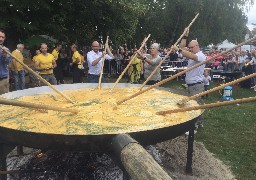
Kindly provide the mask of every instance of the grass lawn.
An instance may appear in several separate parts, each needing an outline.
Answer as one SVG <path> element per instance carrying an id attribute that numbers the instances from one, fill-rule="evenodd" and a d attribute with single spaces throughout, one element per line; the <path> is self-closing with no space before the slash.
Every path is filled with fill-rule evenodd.
<path id="1" fill-rule="evenodd" d="M 216 108 L 208 109 L 203 113 L 204 119 L 204 128 L 199 129 L 195 137 L 197 141 L 203 142 L 207 149 L 226 164 L 231 167 L 232 172 L 233 172 L 237 179 L 256 179 L 256 102 Z M 256 92 L 251 89 L 245 89 L 239 87 L 238 92 L 233 88 L 233 98 L 236 99 L 248 97 L 256 96 Z M 210 94 L 208 99 L 205 100 L 205 103 L 215 102 L 220 100 L 221 95 L 217 93 Z M 176 82 L 178 81 L 174 80 L 163 86 L 167 87 L 171 87 L 176 89 L 180 89 L 181 82 Z M 212 83 L 211 87 L 216 86 L 216 83 Z"/>
<path id="2" fill-rule="evenodd" d="M 224 107 L 215 108 L 206 110 L 204 114 L 204 128 L 199 130 L 198 134 L 196 135 L 196 139 L 203 142 L 208 150 L 216 155 L 220 159 L 226 163 L 226 164 L 231 166 L 232 172 L 236 175 L 237 179 L 256 179 L 256 102 L 252 103 L 249 103 Z M 232 96 L 236 99 L 245 97 L 249 97 L 256 96 L 256 92 L 251 89 L 247 89 L 239 88 L 238 93 L 234 92 Z M 219 100 L 220 95 L 218 96 L 211 94 L 209 98 L 204 102 L 208 103 L 215 102 Z"/>
<path id="3" fill-rule="evenodd" d="M 223 107 L 208 109 L 203 113 L 204 119 L 204 128 L 199 129 L 195 137 L 197 141 L 203 142 L 207 149 L 226 164 L 231 167 L 232 172 L 233 172 L 237 179 L 242 179 L 240 180 L 249 179 L 256 179 L 256 102 L 252 103 L 248 103 Z M 248 97 L 256 96 L 256 92 L 251 89 L 246 89 L 238 87 L 238 89 L 233 89 L 233 98 L 236 99 Z M 180 85 L 185 82 L 173 80 L 163 85 L 165 87 L 175 89 L 184 90 L 184 88 Z M 210 103 L 220 101 L 221 96 L 219 92 L 215 93 L 211 93 L 208 99 L 205 100 L 205 103 Z M 107 79 L 107 82 L 115 82 L 116 79 Z M 217 83 L 213 82 L 210 87 L 215 87 Z M 124 83 L 127 80 L 123 79 L 120 82 Z"/>

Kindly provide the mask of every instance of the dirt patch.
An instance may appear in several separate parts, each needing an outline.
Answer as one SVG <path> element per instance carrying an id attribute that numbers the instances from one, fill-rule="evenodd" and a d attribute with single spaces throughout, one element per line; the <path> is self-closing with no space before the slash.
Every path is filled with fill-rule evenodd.
<path id="1" fill-rule="evenodd" d="M 187 149 L 187 136 L 181 136 L 174 139 L 157 144 L 156 147 L 160 152 L 161 156 L 166 158 L 162 158 L 162 165 L 166 171 L 170 173 L 174 178 L 181 180 L 191 180 L 198 179 L 196 180 L 216 179 L 223 179 L 230 180 L 235 178 L 231 171 L 229 167 L 222 162 L 206 149 L 203 143 L 198 142 L 194 142 L 193 165 L 193 175 L 186 175 L 185 170 L 186 165 Z"/>

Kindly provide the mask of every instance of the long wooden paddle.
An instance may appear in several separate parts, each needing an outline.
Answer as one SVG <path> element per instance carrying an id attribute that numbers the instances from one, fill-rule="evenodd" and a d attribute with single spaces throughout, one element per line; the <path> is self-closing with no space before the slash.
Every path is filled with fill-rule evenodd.
<path id="1" fill-rule="evenodd" d="M 8 50 L 4 49 L 2 49 L 14 59 L 22 65 L 25 69 L 38 78 L 45 84 L 47 85 L 60 95 L 70 102 L 72 103 L 76 103 L 73 101 L 68 97 L 57 89 L 47 81 L 38 74 L 35 72 L 29 67 L 20 60 L 11 54 Z M 0 47 L 1 49 L 3 48 L 1 47 Z"/>
<path id="2" fill-rule="evenodd" d="M 78 113 L 78 111 L 76 110 L 71 109 L 63 108 L 52 106 L 39 104 L 26 102 L 23 102 L 15 100 L 11 100 L 0 97 L 0 104 L 16 106 L 30 108 L 37 109 L 50 110 L 64 112 Z"/>
<path id="3" fill-rule="evenodd" d="M 255 102 L 256 101 L 256 97 L 251 97 L 247 98 L 244 98 L 231 101 L 227 101 L 214 103 L 202 105 L 196 106 L 187 107 L 183 107 L 179 109 L 176 109 L 164 111 L 160 111 L 155 114 L 159 115 L 162 115 L 174 113 L 181 112 L 189 111 L 194 110 L 210 108 L 225 106 L 227 106 L 236 104 L 240 103 L 239 104 L 251 102 Z"/>
<path id="4" fill-rule="evenodd" d="M 195 99 L 202 96 L 210 93 L 224 88 L 224 87 L 233 85 L 245 80 L 252 78 L 256 76 L 256 73 L 253 73 L 253 74 L 246 76 L 230 82 L 226 83 L 216 87 L 203 92 L 183 99 L 179 102 L 177 103 L 180 105 L 181 105 L 193 99 Z"/>
<path id="5" fill-rule="evenodd" d="M 117 105 L 119 105 L 126 101 L 131 99 L 139 95 L 144 93 L 145 92 L 150 90 L 174 79 L 184 74 L 189 71 L 198 67 L 206 63 L 215 59 L 220 56 L 229 52 L 239 47 L 252 41 L 256 39 L 256 34 L 254 37 L 243 42 L 232 48 L 222 52 L 215 56 L 209 59 L 195 65 L 170 77 L 163 80 L 147 88 L 135 93 L 132 95 L 121 100 L 117 102 Z"/>
<path id="6" fill-rule="evenodd" d="M 137 51 L 133 57 L 130 61 L 129 63 L 123 71 L 119 77 L 114 84 L 111 90 L 112 91 L 116 86 L 123 76 L 128 69 L 131 64 L 136 57 L 137 57 L 138 53 L 139 52 L 140 52 L 145 45 L 145 44 L 149 38 L 150 37 L 150 33 L 146 38 L 145 37 L 141 45 L 141 46 Z"/>
<path id="7" fill-rule="evenodd" d="M 156 68 L 154 69 L 150 75 L 145 81 L 140 88 L 141 91 L 143 88 L 149 80 L 150 80 L 157 70 L 162 64 L 169 56 L 173 49 L 173 47 L 171 47 L 167 54 L 165 56 L 160 62 Z M 190 23 L 187 28 L 188 30 L 197 18 L 199 16 L 199 12 Z M 180 41 L 185 34 L 185 32 L 182 33 L 182 34 L 177 41 L 176 41 L 174 45 L 176 46 Z"/>
<path id="8" fill-rule="evenodd" d="M 103 58 L 102 57 L 102 62 L 101 71 L 98 84 L 98 89 L 101 89 L 101 82 L 104 68 L 105 56 L 105 54 Z M 106 51 L 108 44 L 108 40 L 109 36 L 108 35 L 105 43 L 104 52 L 101 53 L 106 53 Z"/>

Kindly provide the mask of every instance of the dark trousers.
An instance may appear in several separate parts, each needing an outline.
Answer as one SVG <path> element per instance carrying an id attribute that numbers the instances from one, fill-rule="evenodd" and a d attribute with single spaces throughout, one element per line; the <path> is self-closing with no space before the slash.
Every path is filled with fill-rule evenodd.
<path id="1" fill-rule="evenodd" d="M 98 83 L 99 81 L 99 79 L 100 75 L 88 74 L 88 83 Z M 103 84 L 104 82 L 103 75 L 101 81 Z"/>
<path id="2" fill-rule="evenodd" d="M 79 69 L 77 64 L 75 64 L 72 66 L 73 70 L 73 83 L 81 83 L 82 82 L 82 78 L 83 74 L 82 71 L 83 73 L 82 69 Z"/>
<path id="3" fill-rule="evenodd" d="M 209 85 L 204 85 L 204 91 L 210 90 L 209 89 Z M 208 98 L 208 94 L 207 94 L 203 96 L 204 99 L 204 97 Z"/>
<path id="4" fill-rule="evenodd" d="M 64 84 L 64 78 L 62 66 L 56 66 L 58 67 L 54 68 L 53 72 L 54 72 L 55 77 L 57 81 L 57 84 Z"/>
<path id="5" fill-rule="evenodd" d="M 157 81 L 153 80 L 149 80 L 146 84 L 147 85 L 153 85 L 159 82 L 159 80 Z"/>

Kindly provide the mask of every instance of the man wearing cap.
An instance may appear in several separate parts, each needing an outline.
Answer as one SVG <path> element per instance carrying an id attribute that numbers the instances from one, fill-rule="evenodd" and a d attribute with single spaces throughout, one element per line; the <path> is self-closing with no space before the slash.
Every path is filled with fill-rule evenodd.
<path id="1" fill-rule="evenodd" d="M 106 55 L 106 52 L 99 52 L 100 46 L 98 42 L 96 41 L 95 40 L 92 44 L 92 49 L 91 51 L 87 53 L 87 57 L 88 67 L 89 68 L 88 73 L 88 82 L 91 83 L 98 83 L 100 74 L 101 73 L 101 69 L 103 61 L 103 60 L 104 55 L 106 59 L 113 59 L 114 57 L 110 50 L 108 44 L 106 49 L 107 53 Z"/>
<path id="2" fill-rule="evenodd" d="M 11 61 L 11 59 L 10 55 L 5 52 L 5 50 L 8 50 L 9 52 L 8 48 L 4 47 L 3 45 L 5 38 L 5 34 L 4 30 L 0 29 L 0 94 L 8 93 L 9 91 L 9 81 L 8 76 L 9 78 L 9 72 L 8 65 Z"/>

